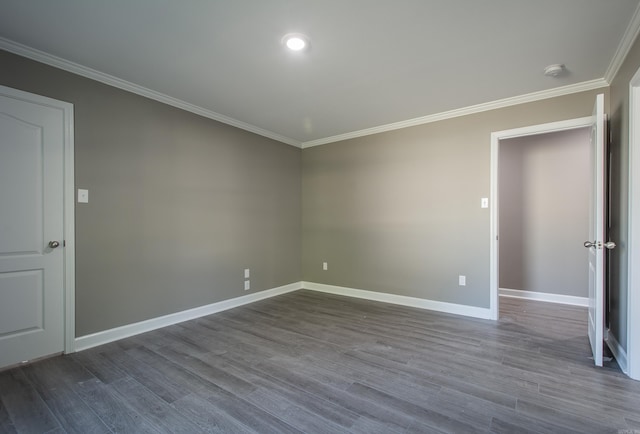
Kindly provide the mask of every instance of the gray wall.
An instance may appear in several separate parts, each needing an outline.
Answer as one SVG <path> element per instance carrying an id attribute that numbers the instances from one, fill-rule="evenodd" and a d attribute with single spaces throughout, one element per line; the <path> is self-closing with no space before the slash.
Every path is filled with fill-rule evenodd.
<path id="1" fill-rule="evenodd" d="M 588 297 L 588 251 L 581 245 L 588 239 L 590 180 L 590 129 L 584 128 L 575 130 L 516 138 L 500 141 L 499 162 L 499 201 L 500 267 L 499 286 L 504 288 L 582 297 Z"/>
<path id="2" fill-rule="evenodd" d="M 67 101 L 75 104 L 76 186 L 90 189 L 91 203 L 77 207 L 77 336 L 245 294 L 242 288 L 242 268 L 251 267 L 253 291 L 305 280 L 483 307 L 489 305 L 489 212 L 479 208 L 479 198 L 489 196 L 490 132 L 590 115 L 596 91 L 584 92 L 302 150 L 302 172 L 299 150 L 0 50 L 0 84 Z M 613 188 L 612 237 L 620 246 L 612 256 L 611 329 L 621 343 L 626 343 L 626 242 L 628 137 L 628 82 L 640 63 L 640 49 L 637 42 L 612 85 Z M 467 287 L 457 286 L 457 274 L 467 274 Z M 329 261 L 329 271 L 322 271 L 321 262 Z"/>
<path id="3" fill-rule="evenodd" d="M 76 204 L 76 336 L 83 335 L 283 285 L 301 280 L 300 150 L 151 100 L 4 52 L 0 50 L 0 84 L 73 103 L 75 110 L 75 165 L 76 187 L 89 189 L 90 204 Z M 243 290 L 243 268 L 250 268 L 252 288 L 248 293 Z"/>
<path id="4" fill-rule="evenodd" d="M 609 285 L 609 312 L 608 319 L 610 331 L 625 350 L 627 345 L 627 290 L 628 252 L 627 243 L 628 239 L 629 147 L 629 85 L 632 77 L 640 67 L 640 40 L 636 40 L 618 73 L 611 84 L 611 118 L 610 123 L 611 135 L 610 154 L 611 209 L 609 239 L 617 243 L 616 249 L 609 251 L 610 280 Z"/>
<path id="5" fill-rule="evenodd" d="M 303 168 L 303 279 L 309 281 L 489 308 L 489 209 L 480 209 L 480 198 L 489 196 L 490 168 L 490 132 L 591 115 L 597 92 L 608 93 L 607 88 L 549 99 L 306 149 L 302 152 Z M 458 286 L 458 274 L 467 275 L 467 287 Z M 322 261 L 329 262 L 329 270 L 322 271 Z"/>

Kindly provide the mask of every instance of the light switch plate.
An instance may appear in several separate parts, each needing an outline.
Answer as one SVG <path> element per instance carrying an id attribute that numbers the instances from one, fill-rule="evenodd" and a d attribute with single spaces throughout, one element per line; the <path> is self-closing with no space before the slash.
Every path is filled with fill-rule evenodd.
<path id="1" fill-rule="evenodd" d="M 87 203 L 89 202 L 88 191 L 89 190 L 83 189 L 78 189 L 78 203 Z"/>
<path id="2" fill-rule="evenodd" d="M 489 199 L 487 198 L 481 198 L 481 208 L 488 208 L 489 206 Z"/>
<path id="3" fill-rule="evenodd" d="M 244 277 L 245 279 L 249 279 L 250 277 L 250 269 L 246 268 L 248 269 L 244 269 Z"/>

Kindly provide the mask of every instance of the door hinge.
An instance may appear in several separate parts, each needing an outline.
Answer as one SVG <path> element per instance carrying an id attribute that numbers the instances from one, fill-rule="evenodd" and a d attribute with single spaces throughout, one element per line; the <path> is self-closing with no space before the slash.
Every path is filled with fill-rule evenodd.
<path id="1" fill-rule="evenodd" d="M 66 240 L 63 240 L 63 247 L 66 247 Z"/>

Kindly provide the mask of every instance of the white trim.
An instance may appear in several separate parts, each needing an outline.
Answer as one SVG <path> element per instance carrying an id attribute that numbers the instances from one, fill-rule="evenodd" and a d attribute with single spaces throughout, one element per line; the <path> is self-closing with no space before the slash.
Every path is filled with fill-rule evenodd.
<path id="1" fill-rule="evenodd" d="M 117 88 L 122 89 L 165 104 L 229 125 L 287 144 L 297 147 L 301 147 L 301 143 L 293 139 L 209 110 L 159 92 L 96 70 L 7 39 L 0 37 L 0 49 L 85 77 Z"/>
<path id="2" fill-rule="evenodd" d="M 64 353 L 71 353 L 75 351 L 75 186 L 74 163 L 75 159 L 74 140 L 74 108 L 72 104 L 65 103 L 64 115 L 65 123 L 64 190 L 64 255 L 65 269 L 64 273 L 65 285 L 65 344 Z"/>
<path id="3" fill-rule="evenodd" d="M 507 130 L 499 131 L 491 133 L 490 205 L 490 306 L 489 310 L 492 319 L 497 320 L 499 315 L 499 277 L 499 242 L 498 238 L 499 230 L 498 212 L 499 208 L 498 185 L 498 178 L 499 144 L 501 140 L 532 135 L 563 131 L 580 128 L 589 127 L 592 121 L 592 116 L 580 118 Z"/>
<path id="4" fill-rule="evenodd" d="M 63 314 L 64 328 L 63 334 L 64 342 L 64 353 L 74 352 L 75 326 L 75 238 L 74 163 L 74 109 L 73 104 L 62 101 L 0 85 L 0 94 L 13 98 L 48 106 L 63 111 L 63 142 L 64 148 L 63 167 L 63 231 L 65 243 L 63 252 L 64 258 L 63 282 L 64 302 L 64 310 Z"/>
<path id="5" fill-rule="evenodd" d="M 198 318 L 280 295 L 298 290 L 302 288 L 302 282 L 294 283 L 226 300 L 147 320 L 110 329 L 84 336 L 75 339 L 76 350 L 80 351 L 111 342 L 182 322 Z"/>
<path id="6" fill-rule="evenodd" d="M 614 335 L 607 330 L 605 341 L 613 354 L 619 366 L 623 373 L 629 375 L 628 368 L 628 361 L 627 354 L 624 349 L 616 339 Z"/>
<path id="7" fill-rule="evenodd" d="M 361 130 L 310 141 L 303 142 L 301 146 L 303 149 L 335 142 L 395 130 L 420 125 L 483 112 L 566 95 L 581 92 L 598 89 L 609 86 L 609 83 L 603 79 L 597 79 L 588 81 L 551 89 L 503 99 L 439 113 Z"/>
<path id="8" fill-rule="evenodd" d="M 499 215 L 498 174 L 499 152 L 499 141 L 502 136 L 498 133 L 491 133 L 490 163 L 490 238 L 489 242 L 490 266 L 489 280 L 490 298 L 490 318 L 496 321 L 499 319 L 499 298 L 498 294 L 499 280 L 499 242 L 498 237 L 499 231 Z"/>
<path id="9" fill-rule="evenodd" d="M 553 303 L 577 306 L 584 307 L 588 307 L 588 298 L 586 297 L 571 296 L 559 294 L 555 294 L 521 290 L 513 289 L 499 288 L 499 297 L 505 297 L 525 299 Z"/>
<path id="10" fill-rule="evenodd" d="M 479 307 L 449 303 L 413 297 L 378 292 L 323 284 L 310 282 L 302 282 L 303 289 L 357 298 L 406 306 L 423 309 L 447 313 L 483 319 L 490 319 L 489 309 Z"/>
<path id="11" fill-rule="evenodd" d="M 627 27 L 618 47 L 604 76 L 604 79 L 609 83 L 611 83 L 617 74 L 633 45 L 640 31 L 640 3 L 636 9 Z"/>
<path id="12" fill-rule="evenodd" d="M 497 139 L 502 140 L 513 138 L 549 133 L 554 132 L 558 132 L 588 127 L 591 125 L 592 120 L 592 116 L 578 118 L 548 123 L 523 127 L 507 130 L 495 132 L 492 133 L 492 137 L 496 136 Z"/>
<path id="13" fill-rule="evenodd" d="M 637 175 L 640 171 L 640 68 L 630 81 L 629 112 L 629 191 L 628 240 L 627 244 L 628 252 L 627 319 L 627 343 L 626 348 L 628 359 L 628 374 L 632 379 L 640 380 L 640 272 L 638 264 L 640 263 L 640 176 Z"/>

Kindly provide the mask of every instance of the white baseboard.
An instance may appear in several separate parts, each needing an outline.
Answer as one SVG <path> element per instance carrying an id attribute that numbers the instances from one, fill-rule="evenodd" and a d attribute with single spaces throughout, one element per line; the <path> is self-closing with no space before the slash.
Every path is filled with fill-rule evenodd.
<path id="1" fill-rule="evenodd" d="M 500 288 L 499 291 L 499 295 L 505 297 L 520 298 L 546 302 L 571 305 L 584 307 L 588 307 L 588 297 L 583 297 L 571 296 L 556 294 L 545 293 L 529 291 Z"/>
<path id="2" fill-rule="evenodd" d="M 628 375 L 628 361 L 626 352 L 617 340 L 615 336 L 607 329 L 606 337 L 605 341 L 613 354 L 622 372 Z"/>
<path id="3" fill-rule="evenodd" d="M 222 301 L 151 319 L 103 331 L 80 337 L 75 339 L 75 350 L 79 351 L 157 329 L 185 321 L 194 319 L 276 296 L 302 289 L 302 282 L 297 282 L 287 285 L 258 292 L 235 298 Z"/>
<path id="4" fill-rule="evenodd" d="M 303 289 L 370 300 L 436 311 L 484 319 L 491 319 L 490 309 L 450 303 L 418 298 L 371 291 L 330 285 L 308 282 L 302 282 Z"/>

